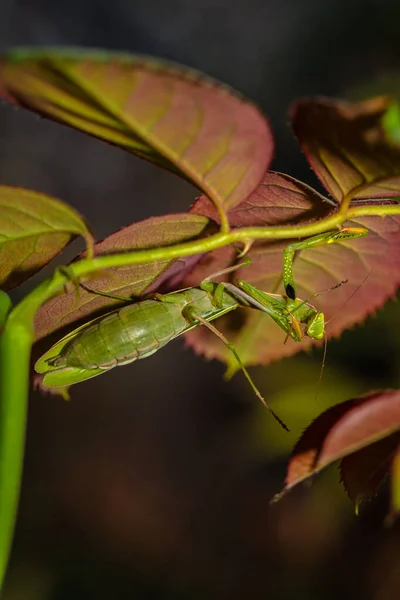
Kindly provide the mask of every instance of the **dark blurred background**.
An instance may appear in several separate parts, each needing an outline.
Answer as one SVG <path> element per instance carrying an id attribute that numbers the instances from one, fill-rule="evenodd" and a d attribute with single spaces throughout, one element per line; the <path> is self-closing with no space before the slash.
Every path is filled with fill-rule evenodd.
<path id="1" fill-rule="evenodd" d="M 322 353 L 316 351 L 251 371 L 260 389 L 294 431 L 287 436 L 256 402 L 239 373 L 230 384 L 223 381 L 223 365 L 202 361 L 179 340 L 149 359 L 77 386 L 70 403 L 36 394 L 31 396 L 24 480 L 16 540 L 3 599 L 12 600 L 195 599 L 199 598 L 350 599 L 390 600 L 400 597 L 400 527 L 384 530 L 382 523 L 388 500 L 386 490 L 356 518 L 334 467 L 318 477 L 311 487 L 297 490 L 278 504 L 270 506 L 271 497 L 281 488 L 290 448 L 307 423 L 329 405 L 376 387 L 400 387 L 399 313 L 394 301 L 376 316 L 329 345 L 324 377 L 316 395 Z M 227 82 L 257 102 L 270 118 L 278 146 L 273 167 L 318 186 L 297 146 L 288 124 L 288 108 L 294 99 L 306 95 L 357 97 L 395 91 L 400 81 L 399 0 L 112 0 L 0 0 L 0 51 L 15 45 L 70 45 L 91 46 L 149 54 L 180 62 Z M 2 103 L 0 107 L 0 182 L 40 190 L 69 202 L 86 216 L 98 239 L 133 221 L 168 212 L 187 211 L 197 191 L 173 175 L 106 144 Z M 81 249 L 78 245 L 63 252 L 65 262 Z"/>

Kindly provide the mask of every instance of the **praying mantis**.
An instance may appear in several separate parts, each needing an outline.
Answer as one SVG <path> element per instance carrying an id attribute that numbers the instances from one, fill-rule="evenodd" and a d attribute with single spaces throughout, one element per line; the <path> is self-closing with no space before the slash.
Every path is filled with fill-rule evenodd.
<path id="1" fill-rule="evenodd" d="M 64 396 L 68 387 L 96 376 L 109 370 L 150 356 L 175 338 L 202 324 L 218 336 L 233 354 L 253 390 L 281 424 L 287 428 L 267 404 L 252 380 L 234 347 L 210 322 L 242 306 L 260 310 L 269 315 L 286 334 L 296 342 L 301 341 L 304 335 L 316 340 L 324 339 L 325 332 L 324 314 L 308 302 L 297 298 L 293 274 L 294 255 L 298 251 L 361 237 L 368 233 L 365 228 L 346 228 L 341 230 L 329 231 L 289 245 L 284 249 L 282 278 L 286 295 L 269 294 L 240 279 L 234 283 L 214 283 L 212 279 L 242 267 L 251 261 L 246 261 L 214 274 L 202 282 L 199 286 L 162 295 L 155 294 L 148 298 L 122 306 L 75 329 L 53 345 L 35 364 L 35 371 L 43 376 L 42 384 L 45 388 L 58 389 Z"/>

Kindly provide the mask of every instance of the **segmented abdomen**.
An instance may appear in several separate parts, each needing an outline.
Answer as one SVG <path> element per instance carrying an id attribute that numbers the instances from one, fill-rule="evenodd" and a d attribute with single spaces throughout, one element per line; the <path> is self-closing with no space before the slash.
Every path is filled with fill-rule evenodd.
<path id="1" fill-rule="evenodd" d="M 198 288 L 193 288 L 182 293 L 183 302 L 168 302 L 156 300 L 146 300 L 126 306 L 105 316 L 98 319 L 78 334 L 63 350 L 62 354 L 56 358 L 57 366 L 88 368 L 108 368 L 148 357 L 170 341 L 191 327 L 193 323 L 184 316 L 184 307 L 193 306 L 198 313 L 205 318 L 210 318 L 215 312 L 218 316 L 220 310 L 215 307 L 208 293 Z"/>

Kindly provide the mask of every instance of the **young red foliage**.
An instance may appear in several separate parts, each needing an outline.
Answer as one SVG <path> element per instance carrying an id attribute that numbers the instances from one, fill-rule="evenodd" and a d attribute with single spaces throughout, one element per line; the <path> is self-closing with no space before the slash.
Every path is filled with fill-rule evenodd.
<path id="1" fill-rule="evenodd" d="M 332 407 L 320 415 L 304 432 L 295 446 L 287 470 L 284 493 L 336 461 L 340 460 L 343 480 L 352 500 L 357 504 L 363 499 L 371 497 L 376 491 L 384 476 L 389 470 L 400 440 L 400 390 L 382 390 L 352 399 Z"/>

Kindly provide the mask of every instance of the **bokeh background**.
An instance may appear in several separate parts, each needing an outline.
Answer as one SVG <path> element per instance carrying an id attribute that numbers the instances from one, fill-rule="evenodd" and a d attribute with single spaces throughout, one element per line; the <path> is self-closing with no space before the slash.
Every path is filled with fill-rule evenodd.
<path id="1" fill-rule="evenodd" d="M 386 490 L 355 517 L 334 467 L 317 478 L 311 487 L 298 490 L 271 507 L 270 500 L 281 487 L 290 448 L 306 424 L 327 406 L 374 388 L 400 386 L 399 310 L 394 301 L 372 319 L 330 343 L 322 382 L 316 393 L 321 362 L 319 350 L 251 371 L 263 393 L 294 431 L 287 436 L 255 401 L 239 373 L 229 385 L 222 380 L 223 366 L 197 357 L 178 340 L 151 358 L 76 387 L 71 403 L 31 393 L 24 479 L 16 539 L 3 600 L 214 599 L 269 598 L 283 600 L 353 599 L 386 600 L 400 598 L 400 526 L 387 530 L 381 526 L 388 502 Z M 307 94 L 357 98 L 382 92 L 396 93 L 400 83 L 400 2 L 389 0 L 0 0 L 0 51 L 15 45 L 81 45 L 144 53 L 180 62 L 227 82 L 257 102 L 269 117 L 278 143 L 273 167 L 319 187 L 297 146 L 287 120 L 291 101 Z M 187 210 L 197 193 L 189 184 L 112 146 L 0 103 L 0 183 L 29 187 L 64 199 L 86 216 L 98 239 L 127 224 L 154 215 Z M 81 249 L 78 244 L 64 252 L 62 260 L 67 261 Z M 26 292 L 33 282 L 26 283 L 18 294 Z"/>

